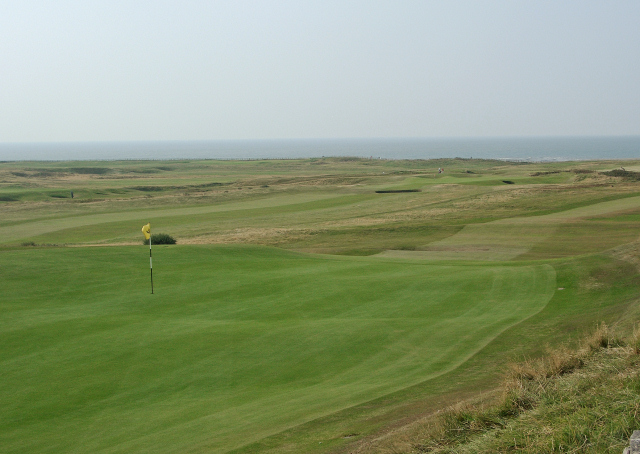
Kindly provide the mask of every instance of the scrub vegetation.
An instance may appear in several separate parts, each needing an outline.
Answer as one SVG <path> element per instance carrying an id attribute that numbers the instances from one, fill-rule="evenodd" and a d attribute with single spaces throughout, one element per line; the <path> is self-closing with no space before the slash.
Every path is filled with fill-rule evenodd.
<path id="1" fill-rule="evenodd" d="M 618 447 L 636 420 L 635 377 L 640 286 L 640 186 L 634 175 L 640 168 L 640 161 L 525 163 L 462 159 L 419 161 L 395 161 L 349 158 L 321 158 L 302 160 L 228 161 L 0 162 L 0 268 L 2 275 L 0 334 L 0 445 L 10 452 L 338 452 L 507 452 L 513 430 L 518 449 L 569 451 L 583 445 L 595 452 L 609 442 Z M 550 405 L 571 397 L 571 389 L 587 390 L 579 377 L 593 373 L 593 385 L 581 397 L 593 400 L 610 370 L 626 368 L 612 391 L 632 396 L 615 408 L 621 421 L 587 433 L 576 419 L 561 430 L 562 417 L 541 420 L 543 436 L 533 437 L 535 420 Z M 147 223 L 179 242 L 168 248 L 153 236 L 154 294 L 150 293 L 148 253 L 141 244 L 140 226 Z M 605 321 L 607 343 L 581 348 L 579 339 Z"/>

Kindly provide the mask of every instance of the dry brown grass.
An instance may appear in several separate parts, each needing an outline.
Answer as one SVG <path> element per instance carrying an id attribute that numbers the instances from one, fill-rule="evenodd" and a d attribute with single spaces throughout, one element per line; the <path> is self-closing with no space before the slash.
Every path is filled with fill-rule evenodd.
<path id="1" fill-rule="evenodd" d="M 623 245 L 615 248 L 610 251 L 611 256 L 620 260 L 628 262 L 632 264 L 640 271 L 640 241 L 636 241 L 636 242 Z"/>
<path id="2" fill-rule="evenodd" d="M 231 231 L 222 232 L 212 235 L 204 235 L 181 239 L 179 244 L 234 244 L 241 243 L 264 244 L 273 244 L 285 238 L 289 241 L 297 239 L 300 240 L 306 238 L 315 231 L 311 229 L 277 228 L 239 228 Z"/>
<path id="3" fill-rule="evenodd" d="M 349 450 L 349 454 L 392 454 L 500 452 L 510 451 L 473 448 L 478 439 L 488 432 L 503 431 L 521 415 L 526 415 L 539 405 L 541 395 L 552 395 L 554 399 L 559 399 L 557 389 L 559 381 L 565 376 L 588 381 L 590 375 L 579 372 L 588 363 L 610 350 L 612 358 L 640 355 L 640 325 L 636 326 L 631 336 L 623 340 L 605 323 L 601 323 L 574 348 L 563 346 L 548 348 L 545 354 L 539 358 L 529 359 L 509 365 L 502 382 L 493 392 L 474 398 L 462 401 L 403 426 L 366 440 Z M 555 437 L 561 429 L 551 422 L 533 429 L 544 437 Z M 613 367 L 617 379 L 623 380 L 635 376 L 633 372 L 618 371 Z M 607 367 L 598 365 L 594 368 L 601 374 Z M 577 390 L 576 385 L 570 385 L 569 389 L 573 392 Z M 522 442 L 523 434 L 517 434 L 518 439 Z M 568 431 L 577 430 L 572 425 Z"/>

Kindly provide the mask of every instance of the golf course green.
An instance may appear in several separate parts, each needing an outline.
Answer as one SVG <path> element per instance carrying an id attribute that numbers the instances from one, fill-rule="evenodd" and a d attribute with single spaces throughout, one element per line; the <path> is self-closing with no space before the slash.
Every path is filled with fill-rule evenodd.
<path id="1" fill-rule="evenodd" d="M 0 451 L 14 453 L 53 452 L 308 452 L 346 449 L 353 442 L 396 422 L 402 402 L 424 402 L 424 410 L 411 407 L 410 418 L 434 408 L 430 398 L 489 389 L 506 361 L 519 354 L 536 354 L 544 342 L 568 339 L 597 321 L 635 320 L 638 314 L 637 227 L 640 220 L 640 191 L 635 182 L 595 174 L 584 188 L 583 172 L 569 172 L 573 164 L 537 164 L 534 169 L 496 162 L 447 162 L 450 174 L 440 181 L 429 169 L 443 164 L 328 160 L 322 169 L 309 160 L 296 163 L 221 163 L 196 165 L 172 163 L 171 178 L 122 177 L 128 166 L 139 171 L 151 163 L 92 163 L 110 168 L 74 181 L 72 169 L 60 178 L 29 176 L 33 164 L 3 163 L 0 172 L 7 201 L 0 203 L 5 215 L 0 221 Z M 177 235 L 177 246 L 153 245 L 154 295 L 150 289 L 148 247 L 142 244 L 141 226 L 150 220 L 153 231 Z M 76 187 L 74 200 L 50 196 L 70 184 Z M 411 188 L 421 192 L 376 194 L 379 188 Z M 530 175 L 548 169 L 541 184 Z M 498 186 L 506 176 L 520 184 Z M 607 162 L 587 164 L 606 170 Z M 224 182 L 203 187 L 211 179 Z M 105 180 L 104 173 L 121 177 Z"/>
<path id="2" fill-rule="evenodd" d="M 245 444 L 284 429 L 420 382 L 455 368 L 506 329 L 540 311 L 555 292 L 555 271 L 548 265 L 510 266 L 444 266 L 400 263 L 371 258 L 316 257 L 257 247 L 156 247 L 156 294 L 150 295 L 143 246 L 5 252 L 1 255 L 6 294 L 3 299 L 2 352 L 3 375 L 9 378 L 2 387 L 3 417 L 14 423 L 3 429 L 3 445 L 34 452 L 50 449 L 102 452 L 153 450 L 186 451 L 197 445 L 213 453 Z"/>

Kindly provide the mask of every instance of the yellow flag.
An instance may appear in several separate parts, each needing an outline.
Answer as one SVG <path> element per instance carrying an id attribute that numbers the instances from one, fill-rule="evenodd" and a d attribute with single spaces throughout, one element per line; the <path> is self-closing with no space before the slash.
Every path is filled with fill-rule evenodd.
<path id="1" fill-rule="evenodd" d="M 150 222 L 142 227 L 142 232 L 146 240 L 148 240 L 150 239 L 150 235 L 151 229 Z"/>

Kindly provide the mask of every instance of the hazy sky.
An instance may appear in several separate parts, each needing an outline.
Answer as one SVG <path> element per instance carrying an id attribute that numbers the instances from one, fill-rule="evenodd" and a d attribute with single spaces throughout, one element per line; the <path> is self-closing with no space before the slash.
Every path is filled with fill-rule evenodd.
<path id="1" fill-rule="evenodd" d="M 142 1 L 0 0 L 0 142 L 47 141 L 256 139 L 269 138 L 422 137 L 572 135 L 640 135 L 640 1 L 515 1 L 399 1 L 304 1 Z"/>

